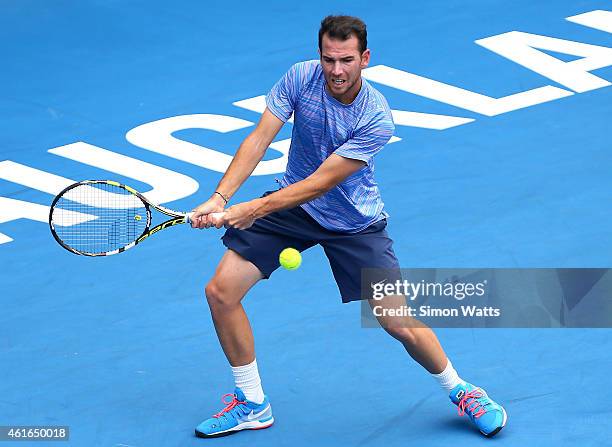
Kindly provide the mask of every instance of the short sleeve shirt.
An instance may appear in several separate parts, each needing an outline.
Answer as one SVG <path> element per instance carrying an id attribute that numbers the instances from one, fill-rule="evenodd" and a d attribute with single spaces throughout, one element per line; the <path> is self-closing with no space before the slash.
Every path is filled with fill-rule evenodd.
<path id="1" fill-rule="evenodd" d="M 365 166 L 334 187 L 322 196 L 305 203 L 300 206 L 322 226 L 332 231 L 357 232 L 378 221 L 388 217 L 374 175 L 374 157 L 385 145 L 393 135 L 394 126 L 390 109 L 384 96 L 362 78 L 362 86 L 357 96 L 351 104 L 344 104 L 332 97 L 326 88 L 326 83 L 319 60 L 296 63 L 274 86 L 266 98 L 267 108 L 285 123 L 294 113 L 294 122 L 286 172 L 281 181 L 281 188 L 308 178 L 331 154 L 366 162 Z"/>

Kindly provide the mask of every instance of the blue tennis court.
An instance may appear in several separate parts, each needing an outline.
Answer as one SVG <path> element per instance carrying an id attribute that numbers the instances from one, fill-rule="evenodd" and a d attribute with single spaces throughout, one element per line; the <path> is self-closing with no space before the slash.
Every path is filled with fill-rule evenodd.
<path id="1" fill-rule="evenodd" d="M 171 208 L 188 211 L 209 197 L 236 149 L 260 118 L 262 98 L 293 63 L 317 58 L 317 31 L 322 17 L 336 12 L 357 15 L 367 23 L 372 62 L 363 75 L 385 96 L 394 112 L 396 136 L 377 157 L 376 174 L 390 216 L 388 229 L 402 267 L 606 268 L 612 266 L 612 146 L 609 129 L 612 112 L 612 11 L 605 1 L 505 2 L 499 1 L 369 2 L 237 3 L 183 1 L 176 4 L 157 1 L 3 2 L 0 25 L 4 51 L 0 103 L 0 426 L 69 425 L 71 446 L 98 446 L 293 445 L 385 446 L 500 443 L 512 447 L 536 443 L 541 446 L 609 445 L 612 391 L 609 385 L 611 329 L 439 329 L 435 331 L 461 376 L 485 388 L 508 409 L 509 424 L 493 441 L 482 437 L 457 411 L 434 381 L 384 331 L 362 328 L 358 303 L 342 304 L 329 265 L 320 246 L 305 252 L 301 269 L 277 272 L 250 292 L 244 303 L 254 329 L 259 368 L 277 420 L 271 429 L 211 440 L 194 438 L 193 427 L 221 408 L 220 396 L 233 390 L 232 376 L 217 340 L 203 291 L 224 251 L 220 230 L 169 229 L 122 255 L 95 259 L 70 254 L 55 243 L 46 224 L 51 200 L 66 184 L 85 179 L 109 178 L 126 183 Z M 284 169 L 292 124 L 286 124 L 256 172 L 232 201 L 236 204 L 274 188 Z M 558 61 L 533 56 L 536 51 Z"/>

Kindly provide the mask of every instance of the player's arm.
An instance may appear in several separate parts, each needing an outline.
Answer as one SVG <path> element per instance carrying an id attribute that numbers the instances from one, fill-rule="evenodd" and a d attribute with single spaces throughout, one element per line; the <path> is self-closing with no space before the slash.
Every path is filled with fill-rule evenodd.
<path id="1" fill-rule="evenodd" d="M 215 190 L 222 194 L 225 199 L 229 200 L 251 174 L 280 130 L 284 123 L 266 108 L 256 128 L 244 139 L 226 172 Z M 211 225 L 206 220 L 206 216 L 211 213 L 223 211 L 226 202 L 219 194 L 213 193 L 209 199 L 194 209 L 192 217 L 192 226 L 200 228 Z"/>
<path id="2" fill-rule="evenodd" d="M 342 157 L 333 153 L 323 162 L 315 172 L 305 179 L 290 185 L 267 196 L 233 206 L 228 209 L 223 224 L 241 229 L 250 227 L 255 220 L 273 212 L 297 206 L 321 196 L 351 175 L 366 165 L 364 161 Z"/>
<path id="3" fill-rule="evenodd" d="M 240 146 L 236 154 L 226 172 L 219 183 L 216 190 L 220 192 L 229 200 L 232 196 L 252 173 L 257 165 L 263 157 L 266 151 L 282 127 L 284 123 L 266 108 L 259 122 L 256 127 L 245 139 Z"/>
<path id="4" fill-rule="evenodd" d="M 365 161 L 347 158 L 336 154 L 332 154 L 323 162 L 315 172 L 303 180 L 290 185 L 270 195 L 254 200 L 256 206 L 255 211 L 255 218 L 259 218 L 276 211 L 294 207 L 314 199 L 323 195 L 350 176 L 365 166 Z"/>

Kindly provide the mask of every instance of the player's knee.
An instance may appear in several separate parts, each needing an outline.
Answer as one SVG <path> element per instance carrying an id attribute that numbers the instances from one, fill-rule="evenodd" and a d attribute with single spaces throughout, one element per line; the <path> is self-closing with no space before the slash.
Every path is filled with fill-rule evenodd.
<path id="1" fill-rule="evenodd" d="M 214 309 L 227 307 L 232 305 L 232 301 L 226 288 L 217 280 L 214 278 L 205 286 L 205 295 L 210 308 L 214 310 Z"/>

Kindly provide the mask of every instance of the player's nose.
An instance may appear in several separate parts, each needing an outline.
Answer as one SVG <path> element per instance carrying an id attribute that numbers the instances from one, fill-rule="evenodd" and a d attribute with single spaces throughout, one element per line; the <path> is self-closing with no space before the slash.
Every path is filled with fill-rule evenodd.
<path id="1" fill-rule="evenodd" d="M 341 66 L 339 62 L 337 62 L 332 66 L 332 70 L 331 73 L 333 77 L 341 77 L 342 73 Z"/>

